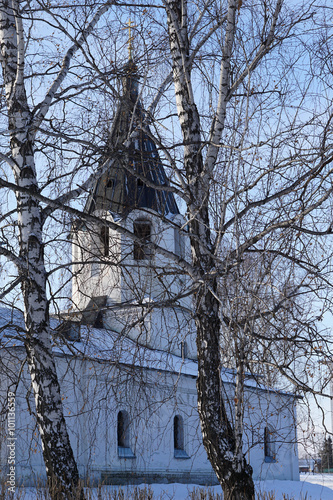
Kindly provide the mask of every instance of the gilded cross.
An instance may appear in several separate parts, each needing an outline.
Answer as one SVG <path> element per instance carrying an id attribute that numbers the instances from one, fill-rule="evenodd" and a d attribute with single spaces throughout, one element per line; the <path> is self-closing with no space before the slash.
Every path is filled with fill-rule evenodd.
<path id="1" fill-rule="evenodd" d="M 128 30 L 129 34 L 128 45 L 129 59 L 132 59 L 132 48 L 133 50 L 132 42 L 134 37 L 132 36 L 131 32 L 131 28 L 136 27 L 136 26 L 133 22 L 133 25 L 130 19 L 129 20 L 127 24 L 128 24 Z"/>

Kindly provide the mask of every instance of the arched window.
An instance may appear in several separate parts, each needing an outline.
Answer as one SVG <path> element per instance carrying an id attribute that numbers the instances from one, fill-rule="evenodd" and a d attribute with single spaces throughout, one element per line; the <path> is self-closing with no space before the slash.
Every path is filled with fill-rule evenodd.
<path id="1" fill-rule="evenodd" d="M 174 434 L 174 457 L 177 458 L 187 459 L 190 458 L 186 452 L 185 450 L 184 429 L 184 424 L 183 419 L 180 415 L 176 415 L 174 418 L 174 424 L 173 428 Z"/>
<path id="2" fill-rule="evenodd" d="M 129 416 L 127 412 L 125 411 L 121 411 L 118 413 L 117 430 L 117 437 L 118 447 L 129 448 L 130 444 L 129 431 Z"/>
<path id="3" fill-rule="evenodd" d="M 174 418 L 174 449 L 177 450 L 184 450 L 184 433 L 183 420 L 181 416 L 177 414 Z"/>
<path id="4" fill-rule="evenodd" d="M 117 419 L 117 433 L 118 455 L 121 458 L 136 458 L 132 451 L 130 447 L 130 422 L 129 415 L 127 411 L 121 410 L 123 411 L 119 411 Z"/>
<path id="5" fill-rule="evenodd" d="M 143 220 L 136 220 L 133 225 L 133 229 L 134 235 L 140 239 L 140 241 L 134 241 L 134 248 L 133 254 L 134 260 L 141 260 L 150 259 L 151 255 L 151 250 L 148 244 L 151 240 L 151 225 L 149 221 Z"/>
<path id="6" fill-rule="evenodd" d="M 107 202 L 111 202 L 113 200 L 114 194 L 115 183 L 114 179 L 110 178 L 109 178 L 106 183 L 105 188 L 105 197 L 107 201 Z"/>
<path id="7" fill-rule="evenodd" d="M 266 426 L 264 429 L 264 446 L 265 462 L 275 462 L 275 449 L 274 436 L 274 432 L 270 427 Z"/>

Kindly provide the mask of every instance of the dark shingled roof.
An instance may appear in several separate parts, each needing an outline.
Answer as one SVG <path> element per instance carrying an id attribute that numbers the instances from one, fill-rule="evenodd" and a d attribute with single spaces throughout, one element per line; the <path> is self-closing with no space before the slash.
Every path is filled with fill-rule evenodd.
<path id="1" fill-rule="evenodd" d="M 169 214 L 178 214 L 179 211 L 173 194 L 164 190 L 157 189 L 153 186 L 168 186 L 167 178 L 154 141 L 142 130 L 141 125 L 144 119 L 144 115 L 138 95 L 138 78 L 135 64 L 130 60 L 125 69 L 125 76 L 123 82 L 123 95 L 119 103 L 110 134 L 107 147 L 110 155 L 114 152 L 118 154 L 122 151 L 121 160 L 117 160 L 97 181 L 88 198 L 84 211 L 90 213 L 97 209 L 111 210 L 111 212 L 124 215 L 135 208 L 153 210 L 165 216 Z M 131 133 L 131 137 L 129 143 L 125 148 L 124 144 Z M 145 123 L 145 129 L 149 128 Z M 103 162 L 108 158 L 107 154 Z"/>

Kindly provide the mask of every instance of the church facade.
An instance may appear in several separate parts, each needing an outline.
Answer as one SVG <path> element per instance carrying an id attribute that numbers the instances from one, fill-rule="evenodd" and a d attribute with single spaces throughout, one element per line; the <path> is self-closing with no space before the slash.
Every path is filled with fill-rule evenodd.
<path id="1" fill-rule="evenodd" d="M 203 449 L 196 399 L 196 362 L 181 356 L 141 346 L 130 338 L 120 339 L 118 334 L 106 328 L 95 328 L 88 325 L 80 325 L 80 340 L 61 343 L 55 348 L 56 363 L 61 385 L 64 410 L 72 444 L 82 478 L 90 482 L 109 484 L 164 482 L 180 482 L 202 484 L 215 484 L 217 479 Z M 298 480 L 295 414 L 294 396 L 260 387 L 252 378 L 246 380 L 244 435 L 244 446 L 247 457 L 254 470 L 254 479 L 271 479 Z M 24 347 L 12 344 L 6 357 L 2 355 L 1 370 L 9 375 L 1 378 L 1 403 L 7 400 L 8 390 L 15 393 L 16 416 L 15 421 L 15 456 L 17 484 L 24 483 L 30 485 L 46 478 L 33 410 L 34 406 L 28 374 L 24 367 L 18 376 L 18 362 L 24 363 Z M 8 419 L 1 420 L 1 474 L 5 477 L 8 466 Z M 227 396 L 233 397 L 234 372 L 225 370 L 222 375 Z M 0 310 L 1 321 L 8 319 L 8 311 Z M 18 319 L 13 320 L 12 332 L 19 323 Z"/>
<path id="2" fill-rule="evenodd" d="M 144 116 L 138 97 L 138 83 L 134 64 L 130 61 L 124 81 L 124 93 L 114 119 L 105 157 L 100 166 L 101 173 L 88 197 L 82 219 L 74 223 L 71 231 L 72 253 L 72 292 L 71 307 L 58 318 L 52 319 L 56 364 L 61 385 L 65 416 L 81 476 L 88 481 L 115 484 L 150 482 L 183 482 L 213 485 L 217 480 L 203 448 L 196 396 L 196 348 L 189 279 L 184 269 L 190 258 L 190 249 L 185 220 L 179 211 L 155 143 L 147 126 L 142 126 Z M 295 400 L 292 395 L 263 387 L 250 375 L 246 380 L 244 435 L 244 450 L 253 469 L 255 479 L 298 479 Z M 22 327 L 22 317 L 4 309 L 0 311 L 0 322 L 6 335 L 6 349 L 1 350 L 1 368 L 0 397 L 4 406 L 9 391 L 15 393 L 16 416 L 15 425 L 17 478 L 28 485 L 46 476 L 35 422 L 29 378 L 24 363 L 24 347 L 16 339 Z M 8 460 L 8 420 L 4 414 L 0 423 L 0 446 L 1 474 L 6 475 Z M 224 370 L 221 375 L 224 379 L 225 397 L 233 398 L 234 370 Z M 126 144 L 126 149 L 121 157 L 113 154 L 121 144 Z"/>

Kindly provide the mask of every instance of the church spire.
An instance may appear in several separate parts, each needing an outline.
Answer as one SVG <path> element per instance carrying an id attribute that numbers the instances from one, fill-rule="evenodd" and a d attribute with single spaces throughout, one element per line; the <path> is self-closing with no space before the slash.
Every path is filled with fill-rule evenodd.
<path id="1" fill-rule="evenodd" d="M 139 77 L 136 65 L 131 57 L 124 68 L 123 77 L 123 94 L 120 100 L 109 136 L 107 150 L 111 155 L 122 150 L 122 157 L 106 172 L 98 179 L 93 190 L 90 194 L 85 209 L 89 213 L 99 209 L 108 210 L 113 213 L 124 215 L 135 209 L 152 210 L 165 216 L 169 214 L 180 214 L 173 194 L 162 189 L 163 186 L 168 186 L 167 178 L 156 145 L 149 135 L 149 127 L 144 123 L 144 114 L 139 96 Z M 127 142 L 127 148 L 123 147 Z"/>

